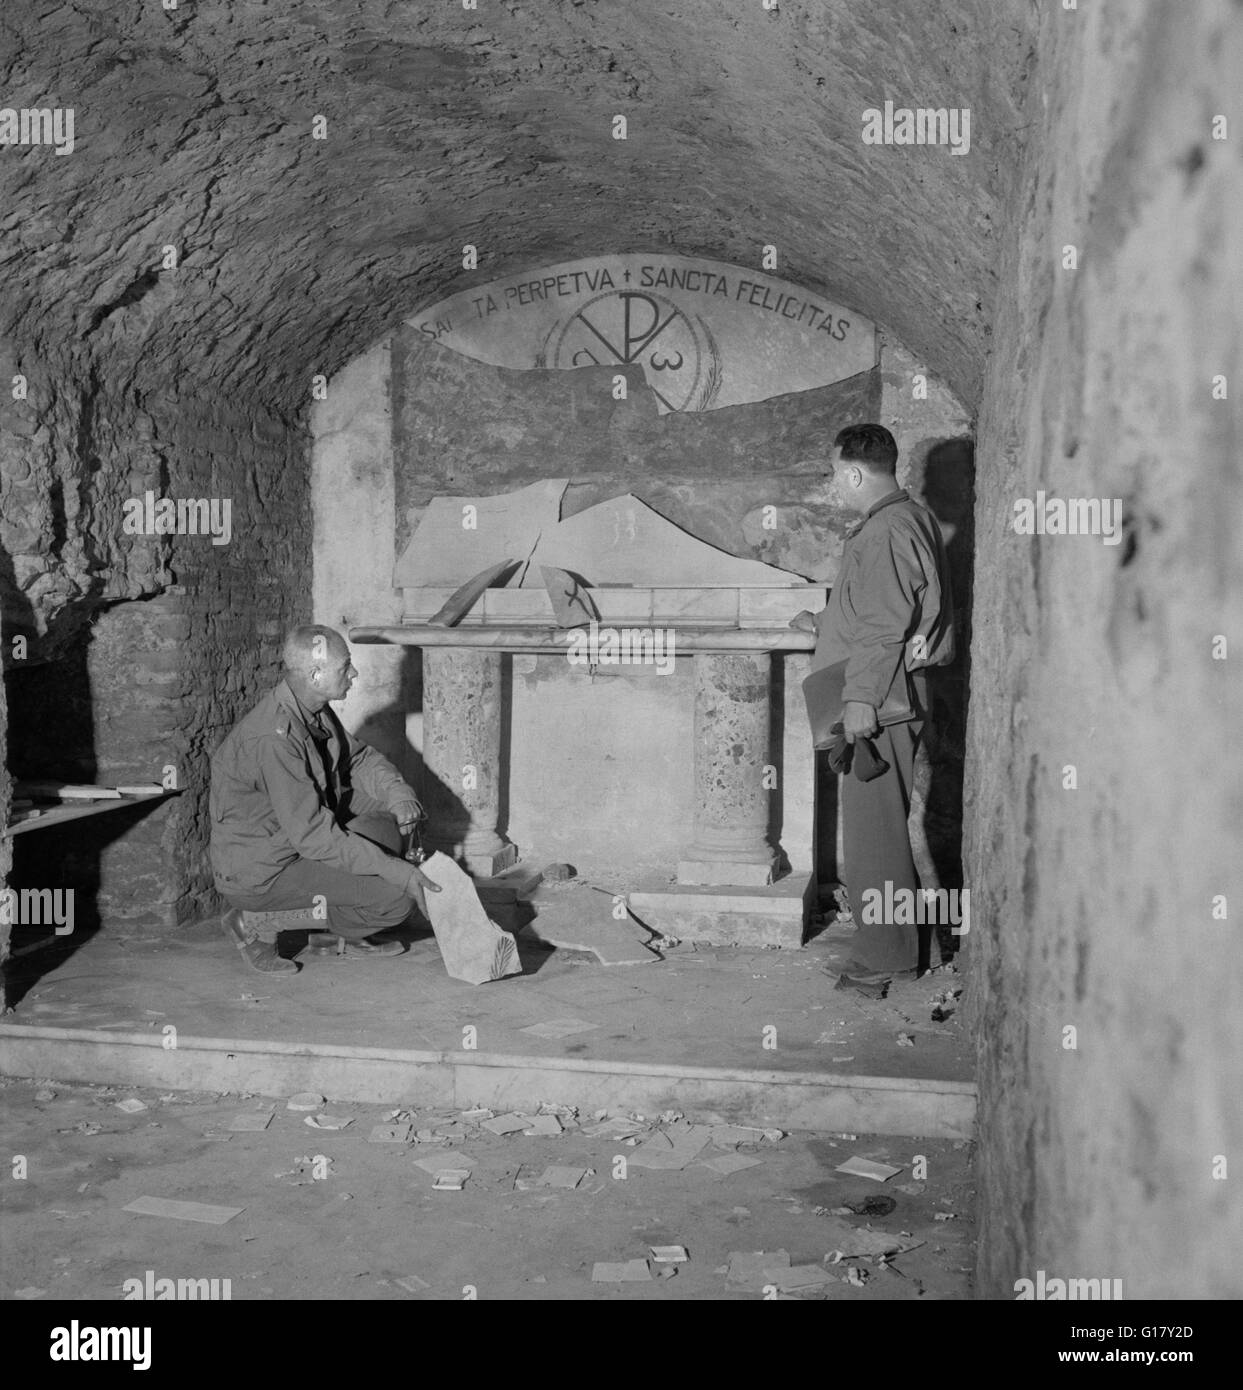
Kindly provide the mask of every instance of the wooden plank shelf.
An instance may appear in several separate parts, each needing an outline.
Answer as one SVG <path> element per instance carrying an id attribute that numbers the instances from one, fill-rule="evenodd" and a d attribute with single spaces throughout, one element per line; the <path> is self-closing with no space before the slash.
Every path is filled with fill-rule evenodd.
<path id="1" fill-rule="evenodd" d="M 73 820 L 127 807 L 159 800 L 178 794 L 178 790 L 167 789 L 156 792 L 123 795 L 99 800 L 63 802 L 54 802 L 14 812 L 7 825 L 0 834 L 11 836 L 29 831 L 57 826 Z"/>

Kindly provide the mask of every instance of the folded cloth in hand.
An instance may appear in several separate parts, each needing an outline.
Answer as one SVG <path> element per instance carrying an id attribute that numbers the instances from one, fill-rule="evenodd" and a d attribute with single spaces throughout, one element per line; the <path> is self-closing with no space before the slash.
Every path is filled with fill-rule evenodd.
<path id="1" fill-rule="evenodd" d="M 830 769 L 835 773 L 853 772 L 860 781 L 867 782 L 873 780 L 888 770 L 889 764 L 880 757 L 870 738 L 858 737 L 852 745 L 845 739 L 843 724 L 839 721 L 831 726 L 833 741 L 827 749 L 827 758 Z"/>

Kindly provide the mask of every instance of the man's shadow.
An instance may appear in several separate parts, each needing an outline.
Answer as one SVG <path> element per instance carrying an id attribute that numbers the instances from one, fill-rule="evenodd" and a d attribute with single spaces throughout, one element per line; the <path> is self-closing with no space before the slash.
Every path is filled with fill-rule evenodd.
<path id="1" fill-rule="evenodd" d="M 409 740 L 405 724 L 409 714 L 425 707 L 421 648 L 404 647 L 396 700 L 371 712 L 354 732 L 355 737 L 375 748 L 394 764 L 418 794 L 428 818 L 420 824 L 416 844 L 431 824 L 450 836 L 463 834 L 470 823 L 470 810 L 456 790 L 435 774 Z M 491 921 L 514 936 L 524 974 L 533 974 L 548 963 L 554 949 L 524 937 L 522 928 L 536 916 L 533 906 L 520 898 L 509 899 L 503 892 L 484 890 L 480 898 Z M 508 824 L 512 718 L 512 656 L 504 653 L 501 686 L 501 751 L 498 772 L 498 832 L 504 836 Z M 434 937 L 431 924 L 415 905 L 406 925 L 384 934 L 386 938 L 401 941 L 409 947 Z"/>
<path id="2" fill-rule="evenodd" d="M 965 740 L 970 694 L 970 652 L 974 573 L 975 535 L 974 531 L 975 477 L 974 441 L 963 436 L 933 445 L 925 459 L 923 499 L 944 530 L 954 607 L 955 658 L 948 666 L 936 669 L 931 678 L 932 718 L 924 729 L 929 773 L 925 793 L 924 834 L 941 888 L 963 889 L 962 846 Z M 943 959 L 951 959 L 965 943 L 946 923 L 921 928 L 921 958 L 928 949 L 934 929 Z"/>

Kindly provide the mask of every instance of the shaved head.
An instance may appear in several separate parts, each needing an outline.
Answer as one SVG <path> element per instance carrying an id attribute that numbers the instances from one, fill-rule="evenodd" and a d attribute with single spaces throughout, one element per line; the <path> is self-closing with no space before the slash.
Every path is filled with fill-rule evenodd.
<path id="1" fill-rule="evenodd" d="M 308 676 L 313 669 L 322 669 L 348 659 L 349 651 L 346 642 L 335 630 L 323 625 L 301 625 L 289 632 L 284 644 L 282 654 L 283 667 L 287 673 Z"/>

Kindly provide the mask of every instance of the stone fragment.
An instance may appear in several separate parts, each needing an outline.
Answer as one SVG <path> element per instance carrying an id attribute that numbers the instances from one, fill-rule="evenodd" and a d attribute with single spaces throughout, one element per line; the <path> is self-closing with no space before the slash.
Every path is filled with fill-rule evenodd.
<path id="1" fill-rule="evenodd" d="M 790 1268 L 790 1259 L 788 1251 L 781 1249 L 771 1252 L 748 1252 L 736 1251 L 730 1252 L 726 1282 L 758 1291 L 767 1282 L 771 1282 L 772 1273 Z"/>
<path id="2" fill-rule="evenodd" d="M 883 1182 L 903 1171 L 901 1167 L 895 1167 L 856 1156 L 837 1166 L 834 1171 L 854 1176 L 864 1177 Z"/>
<path id="3" fill-rule="evenodd" d="M 240 1213 L 244 1209 L 157 1197 L 143 1196 L 126 1205 L 123 1210 L 132 1213 L 213 1224 L 224 1224 Z"/>
<path id="4" fill-rule="evenodd" d="M 439 893 L 426 893 L 428 915 L 449 976 L 474 985 L 522 973 L 514 938 L 495 926 L 485 912 L 469 876 L 442 852 L 436 851 L 422 864 L 422 871 L 442 889 Z"/>
<path id="5" fill-rule="evenodd" d="M 394 570 L 394 587 L 444 587 L 464 584 L 485 568 L 511 556 L 522 562 L 530 556 L 542 531 L 557 525 L 568 479 L 545 480 L 509 493 L 487 497 L 433 497 Z M 473 526 L 463 527 L 466 506 L 473 508 Z"/>
<path id="6" fill-rule="evenodd" d="M 637 1149 L 629 1161 L 632 1166 L 643 1168 L 673 1170 L 682 1169 L 695 1158 L 711 1139 L 711 1129 L 707 1126 L 676 1124 L 654 1134 Z"/>
<path id="7" fill-rule="evenodd" d="M 368 1141 L 374 1143 L 408 1143 L 412 1130 L 412 1125 L 408 1123 L 391 1124 L 377 1125 L 373 1127 L 368 1137 Z"/>
<path id="8" fill-rule="evenodd" d="M 448 1153 L 433 1155 L 415 1160 L 415 1165 L 427 1173 L 435 1175 L 447 1171 L 463 1170 L 469 1172 L 475 1165 L 475 1161 L 463 1153 L 454 1151 Z"/>
<path id="9" fill-rule="evenodd" d="M 540 572 L 552 606 L 557 626 L 563 628 L 578 627 L 599 619 L 599 612 L 589 590 L 572 574 L 565 570 L 541 565 Z"/>
<path id="10" fill-rule="evenodd" d="M 515 567 L 517 562 L 511 559 L 504 559 L 472 577 L 457 589 L 435 614 L 427 619 L 428 625 L 450 627 L 456 625 L 475 604 L 486 590 L 499 580 L 508 571 Z"/>
<path id="11" fill-rule="evenodd" d="M 514 1112 L 482 1121 L 481 1126 L 497 1136 L 524 1130 L 532 1121 L 532 1117 Z"/>
<path id="12" fill-rule="evenodd" d="M 622 583 L 636 586 L 681 587 L 803 586 L 803 577 L 759 561 L 741 559 L 695 537 L 630 493 L 596 504 L 542 533 L 531 557 L 531 566 L 551 566 L 578 574 L 591 583 Z"/>

